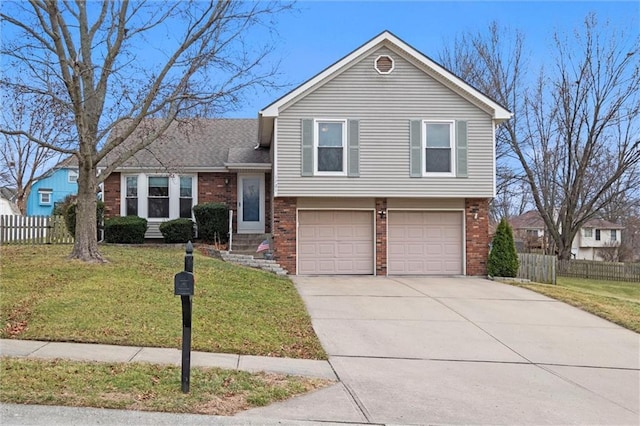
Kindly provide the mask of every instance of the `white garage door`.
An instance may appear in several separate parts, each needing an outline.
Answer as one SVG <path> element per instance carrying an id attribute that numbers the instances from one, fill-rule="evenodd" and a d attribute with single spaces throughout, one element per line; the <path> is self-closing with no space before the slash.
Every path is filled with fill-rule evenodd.
<path id="1" fill-rule="evenodd" d="M 298 274 L 373 274 L 374 267 L 373 256 L 373 213 L 369 211 L 321 211 L 299 210 L 298 215 Z"/>
<path id="2" fill-rule="evenodd" d="M 388 211 L 388 273 L 398 275 L 457 275 L 463 273 L 463 233 L 462 212 Z"/>

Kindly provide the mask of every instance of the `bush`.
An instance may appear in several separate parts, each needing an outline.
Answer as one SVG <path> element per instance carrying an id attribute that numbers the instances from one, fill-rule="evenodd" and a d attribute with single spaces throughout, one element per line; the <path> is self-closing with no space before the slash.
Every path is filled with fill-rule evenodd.
<path id="1" fill-rule="evenodd" d="M 128 216 L 124 217 L 115 217 L 105 220 L 105 241 L 108 243 L 115 243 L 138 244 L 144 243 L 144 236 L 147 229 L 147 220 L 136 216 Z"/>
<path id="2" fill-rule="evenodd" d="M 229 223 L 228 218 L 229 214 L 229 210 L 227 205 L 223 203 L 204 203 L 193 206 L 193 210 L 198 229 L 199 238 L 207 242 L 213 242 L 218 241 L 225 244 L 228 240 L 228 231 Z"/>
<path id="3" fill-rule="evenodd" d="M 194 223 L 190 219 L 182 218 L 160 223 L 159 229 L 163 236 L 165 243 L 185 243 L 193 240 L 194 232 Z"/>
<path id="4" fill-rule="evenodd" d="M 65 223 L 67 229 L 71 235 L 75 236 L 77 197 L 76 195 L 69 195 L 59 204 L 54 207 L 54 215 L 63 215 Z M 97 201 L 96 211 L 97 217 L 97 221 L 98 239 L 99 237 L 99 230 L 101 229 L 104 217 L 105 204 L 101 201 Z"/>
<path id="5" fill-rule="evenodd" d="M 497 227 L 487 265 L 488 275 L 496 277 L 516 277 L 519 265 L 518 258 L 514 242 L 513 233 L 511 227 L 504 217 Z"/>

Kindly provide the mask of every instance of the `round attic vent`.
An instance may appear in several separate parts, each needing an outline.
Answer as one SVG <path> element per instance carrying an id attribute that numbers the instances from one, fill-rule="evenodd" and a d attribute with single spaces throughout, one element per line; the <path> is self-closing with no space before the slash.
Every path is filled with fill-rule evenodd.
<path id="1" fill-rule="evenodd" d="M 387 55 L 381 55 L 376 58 L 374 62 L 374 66 L 377 72 L 381 74 L 388 74 L 392 72 L 394 68 L 394 62 L 392 58 Z"/>

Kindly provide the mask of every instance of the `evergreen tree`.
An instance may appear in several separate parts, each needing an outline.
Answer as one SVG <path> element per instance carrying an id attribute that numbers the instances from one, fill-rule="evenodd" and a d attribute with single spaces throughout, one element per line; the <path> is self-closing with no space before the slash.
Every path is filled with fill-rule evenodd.
<path id="1" fill-rule="evenodd" d="M 512 229 L 504 217 L 502 218 L 498 226 L 494 237 L 491 251 L 489 255 L 487 270 L 489 276 L 506 277 L 516 277 L 519 265 L 519 263 L 514 241 Z"/>

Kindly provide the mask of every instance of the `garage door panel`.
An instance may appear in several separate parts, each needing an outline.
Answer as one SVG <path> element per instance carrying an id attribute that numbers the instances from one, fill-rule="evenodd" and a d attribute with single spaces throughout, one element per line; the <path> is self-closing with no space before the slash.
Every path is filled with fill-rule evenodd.
<path id="1" fill-rule="evenodd" d="M 463 258 L 462 238 L 463 232 L 462 212 L 396 211 L 391 211 L 389 215 L 388 238 L 388 268 L 389 274 L 412 274 L 416 275 L 431 274 L 461 274 Z"/>
<path id="2" fill-rule="evenodd" d="M 373 213 L 369 211 L 312 211 L 300 210 L 298 214 L 299 225 L 298 230 L 298 274 L 372 274 L 374 269 L 373 260 Z"/>

